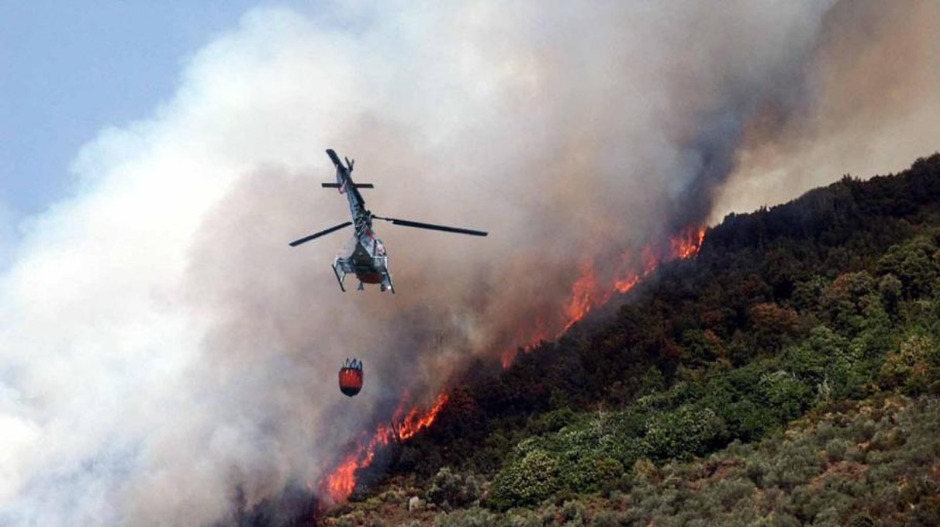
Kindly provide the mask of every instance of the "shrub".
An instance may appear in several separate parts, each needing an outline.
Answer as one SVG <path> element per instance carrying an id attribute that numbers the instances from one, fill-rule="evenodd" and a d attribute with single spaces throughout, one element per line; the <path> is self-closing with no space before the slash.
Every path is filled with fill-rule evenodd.
<path id="1" fill-rule="evenodd" d="M 826 445 L 826 451 L 829 462 L 836 462 L 844 460 L 848 451 L 851 446 L 849 442 L 841 438 L 836 438 L 829 441 Z"/>
<path id="2" fill-rule="evenodd" d="M 759 384 L 761 394 L 766 400 L 768 409 L 776 414 L 781 422 L 789 421 L 801 415 L 813 400 L 814 393 L 810 385 L 799 381 L 793 374 L 782 370 L 762 375 Z"/>
<path id="3" fill-rule="evenodd" d="M 759 458 L 748 460 L 745 470 L 746 475 L 757 488 L 762 488 L 764 483 L 764 479 L 770 468 L 768 463 Z"/>
<path id="4" fill-rule="evenodd" d="M 558 488 L 558 470 L 556 458 L 549 452 L 539 449 L 534 449 L 516 461 L 508 464 L 497 474 L 493 482 L 491 498 L 492 504 L 499 509 L 506 509 L 518 506 L 534 505 L 551 496 Z"/>
<path id="5" fill-rule="evenodd" d="M 468 509 L 464 509 L 436 516 L 434 522 L 434 527 L 491 527 L 496 523 L 497 517 L 495 514 L 485 509 L 476 507 Z"/>
<path id="6" fill-rule="evenodd" d="M 753 494 L 755 487 L 750 481 L 741 479 L 725 479 L 718 482 L 714 490 L 717 495 L 719 500 L 725 511 L 729 511 L 741 500 Z"/>
<path id="7" fill-rule="evenodd" d="M 652 416 L 647 425 L 646 435 L 644 439 L 652 457 L 659 459 L 682 458 L 686 459 L 693 455 L 701 455 L 705 453 L 716 439 L 722 435 L 724 430 L 724 424 L 710 408 L 698 409 L 687 404 L 675 410 Z"/>
<path id="8" fill-rule="evenodd" d="M 930 384 L 936 377 L 938 371 L 937 366 L 940 361 L 940 349 L 930 336 L 913 334 L 908 336 L 901 342 L 898 350 L 889 354 L 881 369 L 879 377 L 882 385 L 887 388 L 894 388 L 903 387 L 906 392 L 913 394 L 925 392 Z"/>
<path id="9" fill-rule="evenodd" d="M 567 489 L 574 492 L 596 492 L 611 486 L 623 475 L 624 469 L 622 464 L 614 458 L 585 456 L 572 463 L 566 464 L 561 477 L 563 486 Z"/>
<path id="10" fill-rule="evenodd" d="M 449 510 L 453 507 L 463 507 L 479 500 L 481 496 L 481 482 L 474 476 L 455 473 L 448 467 L 443 467 L 433 478 L 427 496 L 429 501 L 441 507 L 445 510 Z"/>
<path id="11" fill-rule="evenodd" d="M 543 523 L 537 514 L 529 510 L 523 509 L 517 509 L 507 513 L 504 519 L 504 525 L 507 527 L 542 527 Z"/>
<path id="12" fill-rule="evenodd" d="M 923 238 L 916 238 L 901 245 L 892 246 L 879 262 L 879 270 L 883 273 L 890 273 L 898 277 L 903 286 L 903 291 L 906 298 L 915 298 L 928 295 L 935 291 L 937 282 L 940 275 L 940 266 L 934 256 L 937 248 L 930 240 Z"/>
<path id="13" fill-rule="evenodd" d="M 589 525 L 592 527 L 618 527 L 626 523 L 621 523 L 622 515 L 613 511 L 599 511 L 592 519 Z"/>
<path id="14" fill-rule="evenodd" d="M 875 527 L 876 524 L 872 518 L 866 514 L 858 514 L 853 516 L 848 525 L 850 527 Z"/>
<path id="15" fill-rule="evenodd" d="M 562 507 L 561 513 L 561 517 L 563 524 L 579 524 L 583 523 L 585 511 L 585 507 L 578 501 L 571 500 L 573 501 L 565 501 Z"/>

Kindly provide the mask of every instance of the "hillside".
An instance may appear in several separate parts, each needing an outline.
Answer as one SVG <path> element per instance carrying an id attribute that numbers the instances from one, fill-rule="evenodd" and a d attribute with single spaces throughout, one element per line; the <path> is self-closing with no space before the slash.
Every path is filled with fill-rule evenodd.
<path id="1" fill-rule="evenodd" d="M 480 361 L 450 383 L 449 400 L 430 429 L 386 452 L 358 476 L 359 485 L 350 502 L 326 512 L 322 525 L 887 525 L 940 525 L 940 424 L 940 188 L 940 155 L 935 154 L 900 174 L 861 181 L 848 177 L 786 204 L 748 214 L 733 214 L 709 231 L 697 258 L 666 265 L 620 300 L 623 305 L 611 316 L 586 321 L 556 342 L 546 342 L 523 354 L 507 369 Z"/>

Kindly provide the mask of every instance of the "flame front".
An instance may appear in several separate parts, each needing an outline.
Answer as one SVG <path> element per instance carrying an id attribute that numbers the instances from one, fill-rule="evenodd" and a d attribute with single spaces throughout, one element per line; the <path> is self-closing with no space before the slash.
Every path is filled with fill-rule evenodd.
<path id="1" fill-rule="evenodd" d="M 650 243 L 644 246 L 637 259 L 629 252 L 622 254 L 620 267 L 615 274 L 613 281 L 606 286 L 599 281 L 593 261 L 587 259 L 581 263 L 579 278 L 573 283 L 571 295 L 563 310 L 564 323 L 556 338 L 564 333 L 596 307 L 605 304 L 616 293 L 626 293 L 654 271 L 663 262 L 692 258 L 700 251 L 706 232 L 706 226 L 688 228 L 670 240 L 667 247 L 658 249 Z M 326 489 L 334 503 L 344 502 L 353 491 L 356 484 L 355 471 L 370 466 L 379 447 L 387 445 L 394 439 L 398 441 L 407 440 L 432 424 L 448 401 L 447 393 L 441 393 L 432 407 L 425 412 L 416 407 L 405 413 L 405 408 L 410 396 L 406 393 L 392 417 L 392 426 L 379 425 L 374 435 L 366 442 L 360 441 L 355 451 L 351 454 L 321 483 Z M 538 316 L 528 335 L 523 340 L 528 343 L 524 349 L 528 350 L 550 335 L 542 318 Z M 503 368 L 510 366 L 515 356 L 516 352 L 514 348 L 501 354 Z"/>
<path id="2" fill-rule="evenodd" d="M 325 485 L 328 492 L 331 498 L 334 502 L 344 501 L 352 492 L 356 484 L 354 473 L 359 466 L 359 459 L 364 449 L 361 446 L 358 451 L 347 457 L 327 478 Z"/>
<path id="3" fill-rule="evenodd" d="M 689 229 L 678 236 L 670 240 L 670 247 L 675 258 L 680 259 L 687 259 L 698 254 L 704 241 L 706 230 L 705 226 L 694 229 Z"/>
<path id="4" fill-rule="evenodd" d="M 327 476 L 321 484 L 325 489 L 334 503 L 344 502 L 354 490 L 356 484 L 355 471 L 370 466 L 379 447 L 386 446 L 394 439 L 400 441 L 409 439 L 432 424 L 448 401 L 448 395 L 444 393 L 440 394 L 431 409 L 423 413 L 420 408 L 415 407 L 402 419 L 403 409 L 409 397 L 406 392 L 398 408 L 393 415 L 393 427 L 379 425 L 375 433 L 370 440 L 366 442 L 360 441 L 355 451 L 345 458 L 343 462 Z"/>
<path id="5" fill-rule="evenodd" d="M 422 416 L 420 411 L 416 408 L 411 410 L 404 420 L 400 421 L 397 432 L 399 440 L 406 440 L 414 436 L 421 430 L 430 426 L 435 420 L 440 412 L 448 401 L 447 393 L 443 393 L 438 396 L 437 403 L 426 413 Z"/>
<path id="6" fill-rule="evenodd" d="M 598 293 L 598 282 L 591 261 L 586 260 L 581 264 L 582 273 L 579 279 L 573 285 L 571 298 L 565 307 L 564 312 L 567 319 L 563 332 L 568 330 L 576 321 L 582 319 L 590 310 L 593 307 L 595 299 Z"/>
<path id="7" fill-rule="evenodd" d="M 653 244 L 644 245 L 638 262 L 629 251 L 623 254 L 621 260 L 621 267 L 616 274 L 612 286 L 602 288 L 591 260 L 581 263 L 581 276 L 574 283 L 570 299 L 565 308 L 566 319 L 560 336 L 588 314 L 594 308 L 608 302 L 614 293 L 626 293 L 647 276 L 654 272 L 662 262 L 688 259 L 698 254 L 704 241 L 706 230 L 705 225 L 688 229 L 669 240 L 668 249 L 657 251 Z"/>
<path id="8" fill-rule="evenodd" d="M 700 250 L 706 234 L 707 226 L 697 226 L 686 229 L 670 239 L 668 245 L 660 246 L 649 243 L 644 246 L 637 257 L 630 250 L 622 254 L 619 266 L 614 275 L 613 281 L 608 285 L 600 281 L 592 259 L 582 261 L 580 267 L 580 275 L 571 288 L 571 294 L 562 311 L 563 323 L 556 326 L 562 328 L 553 335 L 557 339 L 596 307 L 607 303 L 615 293 L 627 293 L 643 279 L 655 271 L 662 262 L 687 259 L 696 256 Z M 522 349 L 527 352 L 551 334 L 546 328 L 542 318 L 536 318 L 537 331 L 524 335 L 520 335 L 519 341 L 524 342 Z M 515 345 L 501 353 L 501 365 L 507 369 L 515 359 L 518 347 Z"/>

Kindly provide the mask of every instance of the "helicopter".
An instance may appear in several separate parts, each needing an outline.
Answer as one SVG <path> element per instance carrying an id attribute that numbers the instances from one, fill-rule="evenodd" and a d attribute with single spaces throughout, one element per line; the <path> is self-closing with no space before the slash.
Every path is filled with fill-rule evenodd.
<path id="1" fill-rule="evenodd" d="M 382 241 L 376 236 L 372 226 L 373 220 L 381 220 L 390 222 L 395 225 L 477 236 L 487 236 L 487 232 L 400 219 L 376 216 L 365 207 L 365 202 L 359 190 L 375 188 L 372 183 L 355 183 L 351 176 L 354 166 L 354 161 L 344 157 L 345 165 L 331 148 L 326 151 L 336 168 L 336 183 L 322 183 L 322 188 L 337 188 L 340 194 L 345 194 L 348 200 L 352 221 L 348 221 L 288 243 L 292 248 L 354 224 L 355 233 L 343 254 L 335 258 L 332 266 L 341 290 L 345 292 L 344 281 L 347 274 L 354 274 L 359 281 L 358 290 L 364 290 L 364 284 L 379 284 L 381 292 L 390 290 L 394 295 L 395 291 L 388 265 L 388 254 Z"/>

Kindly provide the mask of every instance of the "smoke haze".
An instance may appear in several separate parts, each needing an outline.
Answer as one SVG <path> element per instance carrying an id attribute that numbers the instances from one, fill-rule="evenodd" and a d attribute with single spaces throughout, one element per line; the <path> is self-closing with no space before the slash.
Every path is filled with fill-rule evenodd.
<path id="1" fill-rule="evenodd" d="M 799 111 L 787 112 L 768 106 L 750 122 L 735 157 L 737 164 L 713 211 L 712 222 L 719 221 L 727 212 L 747 210 L 791 200 L 811 188 L 831 182 L 841 173 L 863 178 L 904 170 L 914 160 L 940 149 L 940 26 L 940 4 L 926 0 L 914 0 L 890 3 L 862 0 L 837 3 L 825 16 L 817 48 L 805 65 L 804 100 Z"/>
<path id="2" fill-rule="evenodd" d="M 266 8 L 247 13 L 239 27 L 213 41 L 186 64 L 177 94 L 145 121 L 103 131 L 79 153 L 73 169 L 79 191 L 25 224 L 0 288 L 0 525 L 201 525 L 232 518 L 235 500 L 250 506 L 294 483 L 317 482 L 331 467 L 347 442 L 392 411 L 406 391 L 417 402 L 427 402 L 467 357 L 500 354 L 534 333 L 539 319 L 550 335 L 561 329 L 560 313 L 583 262 L 593 263 L 602 280 L 612 280 L 624 253 L 730 210 L 775 203 L 852 171 L 895 170 L 936 149 L 938 101 L 938 7 L 932 2 L 725 2 L 668 3 L 459 3 L 459 7 L 361 2 L 320 6 L 313 12 Z M 388 249 L 397 295 L 339 290 L 329 267 L 348 230 L 291 250 L 286 242 L 349 219 L 345 198 L 318 186 L 334 177 L 325 147 L 357 159 L 355 179 L 377 185 L 363 194 L 375 214 L 489 230 L 484 239 L 375 224 Z M 347 400 L 336 388 L 336 369 L 352 355 L 364 360 L 366 384 L 360 396 Z"/>

